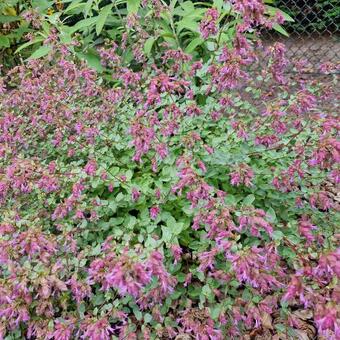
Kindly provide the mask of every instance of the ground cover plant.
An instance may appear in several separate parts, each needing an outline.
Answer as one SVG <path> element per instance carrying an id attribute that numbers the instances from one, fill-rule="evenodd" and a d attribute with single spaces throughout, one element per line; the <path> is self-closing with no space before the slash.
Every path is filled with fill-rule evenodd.
<path id="1" fill-rule="evenodd" d="M 109 41 L 98 49 L 102 69 L 100 73 L 74 56 L 75 42 L 62 45 L 56 32 L 49 35 L 45 45 L 53 46 L 43 58 L 31 59 L 2 75 L 0 86 L 0 205 L 0 339 L 280 339 L 339 339 L 339 221 L 339 122 L 336 112 L 319 111 L 318 102 L 327 100 L 333 89 L 302 78 L 304 64 L 295 65 L 295 77 L 288 77 L 284 71 L 288 65 L 283 44 L 262 48 L 260 39 L 250 41 L 247 37 L 257 26 L 283 23 L 281 14 L 268 18 L 261 0 L 238 0 L 230 3 L 239 16 L 229 40 L 222 36 L 226 24 L 220 19 L 224 4 L 221 0 L 204 12 L 197 29 L 210 48 L 203 53 L 185 53 L 181 47 L 162 42 L 161 48 L 148 48 L 138 43 L 151 37 L 139 24 L 138 12 L 129 17 L 127 24 L 133 31 L 133 39 L 121 42 Z M 142 3 L 155 8 L 154 15 L 165 16 L 173 9 L 164 2 Z M 131 59 L 126 60 L 124 43 L 135 46 Z M 331 73 L 336 67 L 327 63 L 320 71 Z"/>

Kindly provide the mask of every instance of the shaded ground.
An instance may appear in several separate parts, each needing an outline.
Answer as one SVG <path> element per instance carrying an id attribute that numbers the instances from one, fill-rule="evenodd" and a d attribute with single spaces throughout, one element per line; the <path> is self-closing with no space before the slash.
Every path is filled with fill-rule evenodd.
<path id="1" fill-rule="evenodd" d="M 314 71 L 317 71 L 320 65 L 327 62 L 338 63 L 340 62 L 340 34 L 336 34 L 332 35 L 327 35 L 323 36 L 317 35 L 293 35 L 289 37 L 279 36 L 263 36 L 263 41 L 267 44 L 271 44 L 276 41 L 284 43 L 287 48 L 287 55 L 291 61 L 294 61 L 306 59 L 311 65 Z"/>
<path id="2" fill-rule="evenodd" d="M 277 41 L 284 43 L 287 49 L 287 56 L 289 60 L 293 62 L 305 60 L 308 62 L 308 71 L 302 77 L 307 80 L 320 82 L 324 85 L 329 87 L 328 97 L 324 100 L 320 101 L 317 110 L 329 113 L 336 115 L 340 115 L 339 109 L 340 97 L 340 88 L 339 83 L 340 77 L 340 73 L 329 75 L 320 74 L 319 69 L 320 65 L 329 62 L 337 64 L 340 64 L 340 34 L 330 36 L 310 35 L 294 35 L 290 37 L 278 36 L 262 36 L 265 45 L 270 45 Z M 288 76 L 291 77 L 297 76 L 293 73 L 288 72 Z"/>

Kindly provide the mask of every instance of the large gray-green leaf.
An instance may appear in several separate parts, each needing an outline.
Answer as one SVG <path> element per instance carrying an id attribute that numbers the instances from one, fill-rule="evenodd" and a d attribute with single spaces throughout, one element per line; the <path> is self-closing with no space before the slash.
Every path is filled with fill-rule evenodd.
<path id="1" fill-rule="evenodd" d="M 37 49 L 29 58 L 30 59 L 37 59 L 42 57 L 46 55 L 52 50 L 51 46 L 45 45 Z"/>
<path id="2" fill-rule="evenodd" d="M 127 0 L 127 9 L 129 14 L 132 14 L 137 13 L 138 10 L 140 6 L 141 0 Z"/>
<path id="3" fill-rule="evenodd" d="M 112 4 L 108 4 L 110 5 L 104 6 L 105 7 L 101 8 L 100 13 L 98 17 L 98 20 L 96 24 L 96 32 L 98 36 L 100 34 L 111 11 L 113 5 Z"/>

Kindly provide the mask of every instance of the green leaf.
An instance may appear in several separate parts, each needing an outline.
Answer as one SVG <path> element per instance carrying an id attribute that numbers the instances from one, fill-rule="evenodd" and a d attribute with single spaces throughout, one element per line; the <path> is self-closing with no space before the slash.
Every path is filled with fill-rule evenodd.
<path id="1" fill-rule="evenodd" d="M 178 282 L 185 282 L 186 278 L 186 274 L 182 273 L 178 273 L 176 276 Z"/>
<path id="2" fill-rule="evenodd" d="M 210 285 L 204 285 L 202 289 L 203 296 L 204 294 L 207 298 L 208 297 L 212 294 L 212 291 L 210 287 L 208 286 Z"/>
<path id="3" fill-rule="evenodd" d="M 10 39 L 9 41 L 8 37 L 4 36 L 0 36 L 0 48 L 3 47 L 5 48 L 10 47 Z"/>
<path id="4" fill-rule="evenodd" d="M 295 252 L 291 249 L 288 247 L 283 247 L 280 251 L 282 257 L 290 259 L 294 259 L 296 256 Z"/>
<path id="5" fill-rule="evenodd" d="M 127 9 L 129 14 L 133 14 L 137 13 L 138 9 L 139 9 L 141 0 L 127 0 Z"/>
<path id="6" fill-rule="evenodd" d="M 185 12 L 190 13 L 191 13 L 195 10 L 194 3 L 193 5 L 192 1 L 186 1 L 182 3 L 181 2 L 181 7 L 183 8 Z"/>
<path id="7" fill-rule="evenodd" d="M 265 6 L 266 10 L 266 13 L 272 16 L 274 16 L 277 14 L 275 13 L 280 13 L 286 21 L 290 22 L 294 22 L 295 20 L 293 18 L 283 11 L 279 9 L 272 6 L 267 5 Z"/>
<path id="8" fill-rule="evenodd" d="M 97 306 L 102 305 L 105 301 L 105 299 L 104 294 L 98 293 L 97 294 L 93 296 L 92 300 L 94 305 Z"/>
<path id="9" fill-rule="evenodd" d="M 91 251 L 91 256 L 96 256 L 100 254 L 101 252 L 101 244 L 97 244 L 97 246 L 93 247 Z"/>
<path id="10" fill-rule="evenodd" d="M 146 323 L 150 323 L 152 320 L 152 315 L 148 313 L 147 312 L 144 316 L 144 322 Z"/>
<path id="11" fill-rule="evenodd" d="M 289 37 L 289 33 L 280 25 L 278 24 L 274 24 L 273 27 L 273 29 L 285 36 L 288 37 Z"/>
<path id="12" fill-rule="evenodd" d="M 250 290 L 246 288 L 243 292 L 242 295 L 242 299 L 244 299 L 246 301 L 251 301 L 253 295 L 252 294 Z"/>
<path id="13" fill-rule="evenodd" d="M 284 324 L 275 324 L 275 327 L 279 332 L 284 333 L 285 333 L 287 328 L 286 327 Z"/>
<path id="14" fill-rule="evenodd" d="M 1 24 L 13 22 L 20 20 L 20 17 L 16 16 L 6 15 L 0 15 L 0 22 Z"/>
<path id="15" fill-rule="evenodd" d="M 104 26 L 108 16 L 110 13 L 113 5 L 112 4 L 108 4 L 110 5 L 104 6 L 105 7 L 101 8 L 100 13 L 98 17 L 98 20 L 96 24 L 96 32 L 98 36 L 101 32 Z"/>
<path id="16" fill-rule="evenodd" d="M 163 241 L 168 242 L 171 240 L 172 236 L 172 234 L 170 228 L 166 227 L 167 226 L 162 226 L 162 237 Z"/>
<path id="17" fill-rule="evenodd" d="M 88 65 L 99 72 L 103 71 L 103 67 L 101 64 L 99 55 L 89 52 L 85 54 L 79 53 L 77 53 L 78 56 L 83 59 L 87 61 Z"/>
<path id="18" fill-rule="evenodd" d="M 177 235 L 178 235 L 182 232 L 184 225 L 184 223 L 180 222 L 179 223 L 175 223 L 170 226 L 169 226 L 171 230 L 172 234 Z"/>
<path id="19" fill-rule="evenodd" d="M 242 205 L 248 206 L 252 204 L 255 200 L 255 196 L 252 194 L 251 194 L 246 197 L 245 198 L 242 203 L 244 204 Z"/>
<path id="20" fill-rule="evenodd" d="M 94 0 L 88 0 L 85 6 L 85 9 L 84 14 L 85 18 L 87 17 L 90 11 Z"/>
<path id="21" fill-rule="evenodd" d="M 195 49 L 195 48 L 205 42 L 204 41 L 202 38 L 198 37 L 198 38 L 193 39 L 188 45 L 185 49 L 185 52 L 188 53 L 192 53 Z"/>
<path id="22" fill-rule="evenodd" d="M 277 219 L 276 214 L 273 208 L 270 207 L 267 211 L 267 216 L 270 222 L 276 222 Z"/>
<path id="23" fill-rule="evenodd" d="M 85 312 L 86 308 L 85 304 L 86 303 L 82 302 L 78 305 L 78 312 L 80 316 L 81 319 L 85 318 L 84 317 Z"/>
<path id="24" fill-rule="evenodd" d="M 127 170 L 125 174 L 127 181 L 130 181 L 131 180 L 133 176 L 133 172 L 129 169 L 130 170 Z"/>
<path id="25" fill-rule="evenodd" d="M 98 18 L 98 16 L 95 17 L 87 18 L 79 21 L 73 26 L 69 33 L 71 34 L 86 28 L 88 28 L 92 26 L 97 22 Z"/>
<path id="26" fill-rule="evenodd" d="M 125 227 L 129 229 L 134 229 L 132 228 L 136 225 L 137 221 L 136 217 L 131 215 L 129 215 L 125 218 L 124 225 Z"/>
<path id="27" fill-rule="evenodd" d="M 59 36 L 60 40 L 63 44 L 70 44 L 72 41 L 72 37 L 64 31 L 62 31 Z"/>
<path id="28" fill-rule="evenodd" d="M 210 307 L 209 306 L 210 311 L 210 315 L 213 320 L 217 321 L 222 310 L 222 308 L 221 304 L 216 304 L 214 305 Z"/>
<path id="29" fill-rule="evenodd" d="M 51 46 L 45 45 L 37 49 L 29 58 L 30 59 L 38 59 L 46 55 L 52 50 Z"/>
<path id="30" fill-rule="evenodd" d="M 137 306 L 135 307 L 133 307 L 133 312 L 137 320 L 140 321 L 143 319 L 143 315 L 140 310 L 139 310 Z"/>
<path id="31" fill-rule="evenodd" d="M 224 0 L 214 0 L 214 7 L 218 8 L 216 9 L 220 11 L 221 10 L 223 6 Z"/>
<path id="32" fill-rule="evenodd" d="M 32 41 L 29 41 L 21 45 L 15 52 L 15 54 L 28 47 L 37 43 L 43 42 L 44 38 L 36 38 Z"/>
<path id="33" fill-rule="evenodd" d="M 123 200 L 125 196 L 124 195 L 123 193 L 119 192 L 116 197 L 116 202 L 119 202 Z"/>
<path id="34" fill-rule="evenodd" d="M 69 12 L 72 12 L 72 10 L 79 8 L 82 9 L 80 8 L 85 8 L 86 4 L 85 3 L 81 3 L 81 0 L 77 0 L 75 1 L 71 1 L 73 2 L 69 5 L 68 5 L 66 9 L 64 9 L 63 14 L 65 14 Z M 75 12 L 71 13 L 73 14 Z"/>
<path id="35" fill-rule="evenodd" d="M 211 41 L 207 41 L 206 44 L 208 50 L 212 52 L 215 51 L 216 47 L 215 42 Z"/>
<path id="36" fill-rule="evenodd" d="M 39 9 L 40 13 L 49 8 L 53 6 L 54 2 L 55 1 L 39 0 L 33 0 L 32 3 L 32 8 L 36 8 Z"/>
<path id="37" fill-rule="evenodd" d="M 273 238 L 274 240 L 278 240 L 279 241 L 283 239 L 284 235 L 281 231 L 277 230 L 276 229 L 273 233 Z"/>
<path id="38" fill-rule="evenodd" d="M 149 56 L 151 52 L 153 45 L 156 40 L 156 38 L 154 37 L 149 37 L 146 41 L 144 45 L 144 51 L 147 56 Z"/>
<path id="39" fill-rule="evenodd" d="M 183 29 L 187 29 L 194 32 L 198 32 L 198 24 L 196 21 L 192 20 L 189 19 L 185 17 L 184 19 L 179 21 L 177 24 L 177 34 L 179 34 Z"/>

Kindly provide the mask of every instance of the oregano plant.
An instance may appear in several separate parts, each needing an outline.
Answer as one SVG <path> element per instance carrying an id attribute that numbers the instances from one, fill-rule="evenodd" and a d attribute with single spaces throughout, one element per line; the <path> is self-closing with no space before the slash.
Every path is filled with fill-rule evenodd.
<path id="1" fill-rule="evenodd" d="M 104 79 L 85 63 L 75 59 L 69 46 L 62 44 L 53 32 L 45 43 L 53 47 L 43 59 L 32 59 L 4 74 L 0 83 L 0 210 L 0 339 L 197 339 L 314 338 L 339 339 L 339 220 L 340 144 L 338 140 L 339 122 L 336 112 L 323 110 L 322 103 L 328 100 L 336 88 L 303 78 L 304 64 L 295 64 L 293 77 L 284 71 L 291 66 L 285 55 L 285 47 L 280 42 L 264 49 L 260 39 L 249 41 L 247 35 L 261 25 L 271 26 L 283 22 L 279 14 L 269 20 L 261 0 L 234 0 L 230 4 L 240 19 L 229 42 L 221 39 L 220 13 L 217 7 L 207 9 L 198 27 L 202 39 L 210 39 L 214 47 L 204 59 L 166 45 L 151 58 L 142 45 L 136 45 L 131 63 L 124 62 L 124 46 L 112 40 L 98 50 L 106 75 Z M 331 73 L 337 65 L 322 65 L 321 71 Z M 161 2 L 152 1 L 153 5 L 162 10 Z M 146 37 L 143 29 L 134 33 Z"/>

